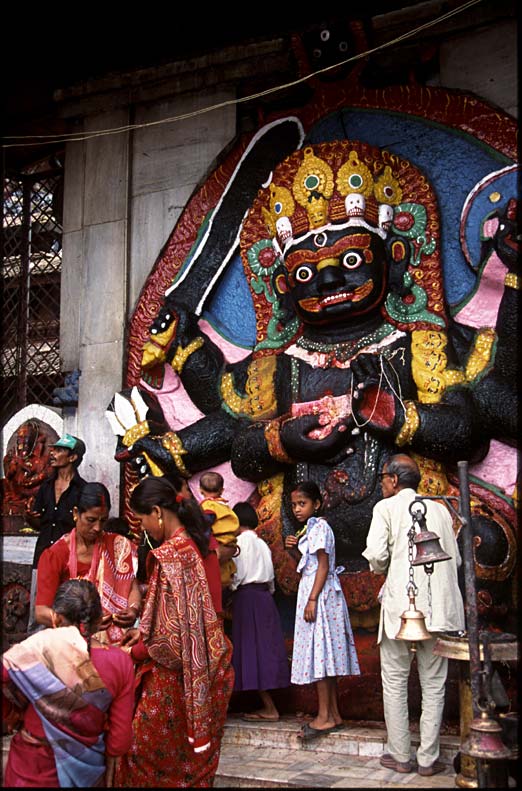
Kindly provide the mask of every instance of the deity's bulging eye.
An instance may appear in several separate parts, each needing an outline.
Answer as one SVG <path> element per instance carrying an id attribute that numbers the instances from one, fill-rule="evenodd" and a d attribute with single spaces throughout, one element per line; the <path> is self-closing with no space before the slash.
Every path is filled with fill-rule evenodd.
<path id="1" fill-rule="evenodd" d="M 319 248 L 321 248 L 325 246 L 328 240 L 326 233 L 323 232 L 314 236 L 314 245 Z"/>
<path id="2" fill-rule="evenodd" d="M 342 261 L 344 267 L 348 269 L 355 269 L 359 267 L 363 263 L 364 259 L 362 255 L 358 252 L 350 251 L 343 256 Z"/>
<path id="3" fill-rule="evenodd" d="M 301 266 L 296 269 L 294 276 L 296 283 L 305 283 L 311 280 L 314 274 L 314 270 L 308 266 Z"/>

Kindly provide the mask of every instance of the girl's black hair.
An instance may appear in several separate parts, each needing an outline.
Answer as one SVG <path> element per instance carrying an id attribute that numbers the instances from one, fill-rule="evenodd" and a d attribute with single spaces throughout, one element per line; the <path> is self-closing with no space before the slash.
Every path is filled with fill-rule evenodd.
<path id="1" fill-rule="evenodd" d="M 109 512 L 111 505 L 110 496 L 108 491 L 104 484 L 97 482 L 89 482 L 84 485 L 80 493 L 77 506 L 79 512 L 83 513 L 92 508 L 101 507 L 106 507 Z"/>
<path id="2" fill-rule="evenodd" d="M 247 502 L 239 502 L 234 505 L 233 510 L 237 516 L 241 527 L 246 527 L 254 529 L 258 526 L 258 517 L 254 508 Z"/>
<path id="3" fill-rule="evenodd" d="M 55 612 L 64 616 L 73 625 L 77 626 L 81 634 L 87 640 L 88 650 L 90 654 L 90 638 L 103 614 L 100 596 L 94 584 L 88 580 L 75 578 L 66 581 L 60 585 L 56 593 L 52 608 Z"/>
<path id="4" fill-rule="evenodd" d="M 201 508 L 195 499 L 181 497 L 173 484 L 164 477 L 147 477 L 140 482 L 132 492 L 129 503 L 132 510 L 139 514 L 150 514 L 154 506 L 166 509 L 176 514 L 204 557 L 209 553 L 209 540 L 210 536 L 207 523 Z"/>
<path id="5" fill-rule="evenodd" d="M 298 483 L 293 487 L 292 492 L 299 492 L 305 495 L 314 501 L 319 500 L 322 506 L 323 498 L 320 490 L 318 485 L 313 481 L 303 481 Z"/>

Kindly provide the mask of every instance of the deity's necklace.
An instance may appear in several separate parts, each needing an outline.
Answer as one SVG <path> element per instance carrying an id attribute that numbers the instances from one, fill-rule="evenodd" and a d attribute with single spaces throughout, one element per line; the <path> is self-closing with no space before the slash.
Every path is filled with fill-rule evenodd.
<path id="1" fill-rule="evenodd" d="M 311 339 L 301 335 L 296 341 L 295 345 L 307 351 L 313 352 L 317 352 L 328 355 L 329 361 L 335 361 L 344 362 L 348 360 L 362 349 L 373 344 L 378 343 L 392 332 L 395 328 L 389 323 L 385 321 L 382 325 L 372 332 L 358 339 L 354 339 L 331 342 Z"/>

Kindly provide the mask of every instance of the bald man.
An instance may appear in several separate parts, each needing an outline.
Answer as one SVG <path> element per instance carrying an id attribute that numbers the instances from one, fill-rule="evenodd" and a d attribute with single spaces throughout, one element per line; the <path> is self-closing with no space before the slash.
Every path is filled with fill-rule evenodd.
<path id="1" fill-rule="evenodd" d="M 374 572 L 386 575 L 382 596 L 378 636 L 387 742 L 379 763 L 402 774 L 413 771 L 408 705 L 408 682 L 412 657 L 409 641 L 395 639 L 401 625 L 401 615 L 409 606 L 407 587 L 409 578 L 408 534 L 413 524 L 409 506 L 415 499 L 421 476 L 416 462 L 404 453 L 389 457 L 380 474 L 383 499 L 375 505 L 367 538 L 367 546 L 363 553 Z M 444 705 L 448 660 L 432 653 L 439 633 L 443 631 L 459 631 L 465 628 L 463 600 L 458 584 L 457 570 L 461 560 L 449 512 L 445 506 L 432 500 L 425 500 L 427 529 L 438 535 L 441 547 L 452 559 L 435 563 L 429 577 L 422 566 L 414 567 L 414 582 L 418 589 L 416 593 L 416 609 L 423 612 L 430 639 L 417 642 L 417 664 L 422 694 L 420 726 L 420 744 L 416 755 L 417 761 L 416 770 L 422 776 L 430 776 L 442 771 L 446 767 L 439 761 L 441 725 Z"/>

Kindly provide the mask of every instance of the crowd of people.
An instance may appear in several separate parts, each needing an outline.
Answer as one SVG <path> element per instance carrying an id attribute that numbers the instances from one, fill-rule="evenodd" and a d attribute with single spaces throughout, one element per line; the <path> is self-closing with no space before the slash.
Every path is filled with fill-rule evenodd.
<path id="1" fill-rule="evenodd" d="M 142 530 L 141 559 L 136 544 L 125 535 L 125 520 L 110 517 L 110 495 L 103 483 L 83 481 L 77 470 L 85 452 L 84 442 L 67 434 L 52 447 L 52 476 L 43 483 L 30 517 L 39 532 L 35 556 L 29 636 L 3 653 L 3 716 L 12 737 L 5 777 L 6 785 L 21 787 L 210 787 L 216 774 L 223 731 L 232 692 L 257 691 L 262 706 L 242 716 L 249 721 L 277 721 L 280 715 L 272 693 L 291 684 L 316 686 L 318 714 L 303 726 L 300 736 L 305 742 L 343 728 L 337 693 L 337 677 L 360 674 L 357 651 L 336 564 L 334 532 L 321 514 L 322 492 L 314 481 L 299 482 L 290 497 L 297 530 L 284 540 L 300 574 L 291 664 L 274 598 L 275 580 L 270 548 L 258 535 L 256 509 L 247 501 L 228 506 L 220 474 L 208 473 L 201 478 L 202 503 L 198 503 L 183 478 L 146 477 L 131 491 L 130 506 Z M 448 661 L 433 655 L 436 632 L 464 628 L 463 607 L 457 581 L 458 549 L 446 507 L 430 501 L 428 515 L 452 559 L 432 575 L 427 628 L 434 636 L 419 644 L 417 659 L 423 697 L 417 767 L 410 756 L 407 690 L 411 656 L 405 641 L 397 640 L 408 572 L 407 530 L 412 521 L 408 509 L 420 480 L 416 462 L 402 454 L 389 459 L 381 473 L 383 500 L 376 505 L 364 554 L 374 572 L 387 574 L 383 593 L 379 634 L 385 720 L 389 739 L 380 763 L 397 771 L 430 775 L 442 770 L 438 747 Z M 231 627 L 227 629 L 223 610 L 231 612 Z"/>

